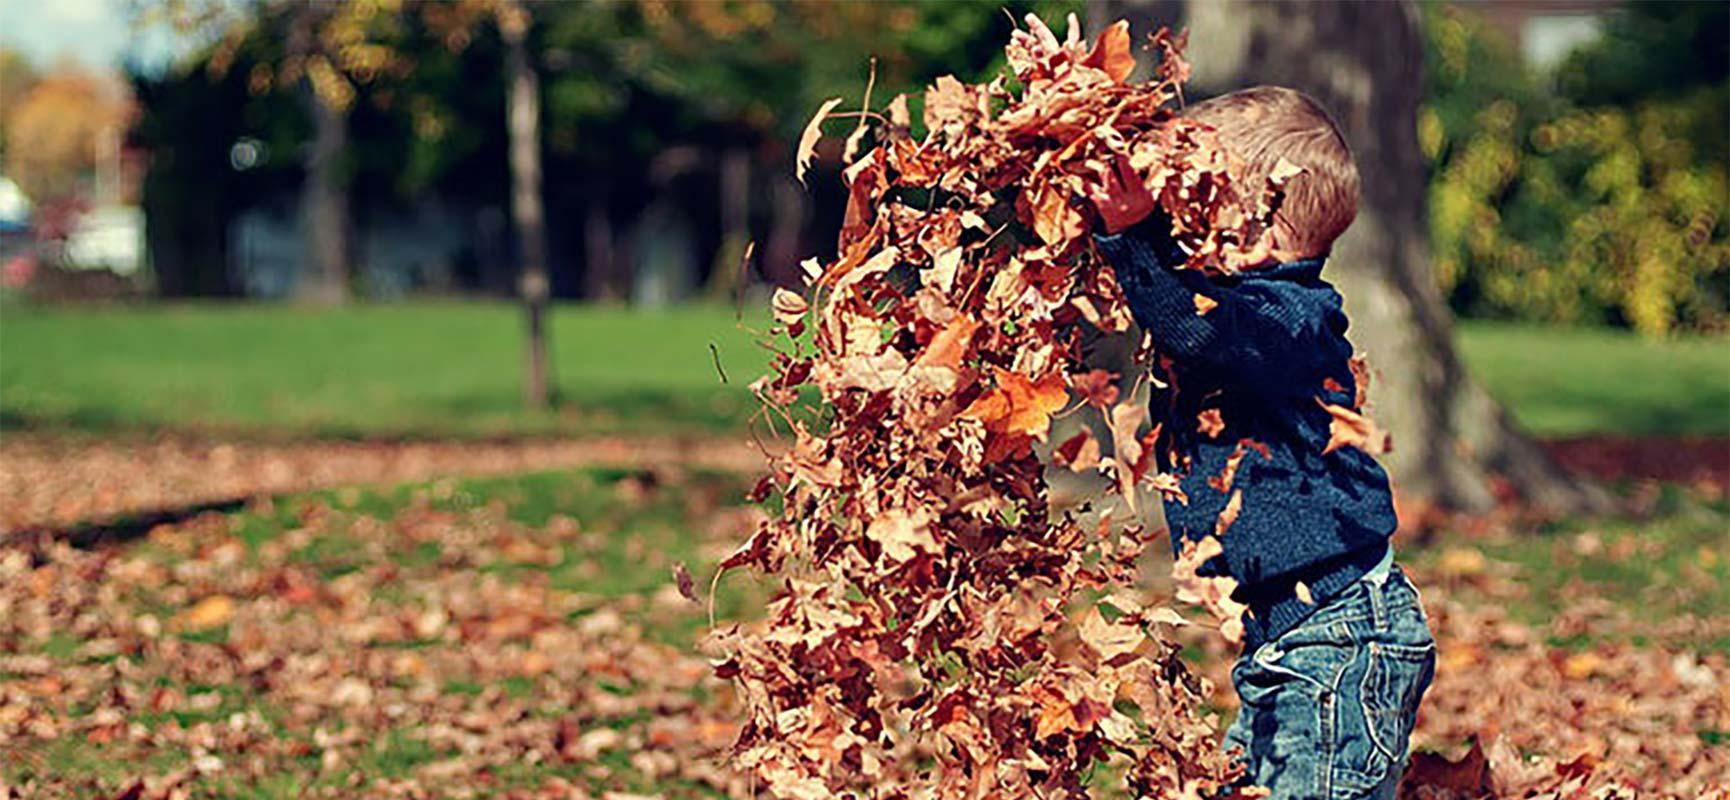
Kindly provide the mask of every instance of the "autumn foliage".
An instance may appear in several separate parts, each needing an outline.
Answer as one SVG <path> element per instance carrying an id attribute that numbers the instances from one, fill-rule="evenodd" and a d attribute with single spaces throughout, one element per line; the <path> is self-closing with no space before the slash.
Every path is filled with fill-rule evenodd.
<path id="1" fill-rule="evenodd" d="M 1118 22 L 1087 43 L 1072 19 L 1063 41 L 1032 16 L 1005 47 L 1010 74 L 979 86 L 941 77 L 923 96 L 924 138 L 914 139 L 906 97 L 896 97 L 881 114 L 866 107 L 846 147 L 848 203 L 836 259 L 807 261 L 807 291 L 775 294 L 775 332 L 785 349 L 754 388 L 793 441 L 756 492 L 773 513 L 721 567 L 750 566 L 774 577 L 780 586 L 762 624 L 722 626 L 711 637 L 720 675 L 734 680 L 747 713 L 736 759 L 782 797 L 1084 797 L 1112 776 L 1143 797 L 1227 796 L 1236 775 L 1198 707 L 1206 689 L 1181 663 L 1166 630 L 1183 619 L 1134 592 L 1138 559 L 1166 534 L 1120 512 L 1087 524 L 1050 506 L 1046 468 L 1105 472 L 1132 512 L 1139 485 L 1175 494 L 1176 482 L 1155 468 L 1156 431 L 1145 431 L 1146 410 L 1120 391 L 1114 375 L 1085 367 L 1081 343 L 1088 328 L 1119 335 L 1132 329 L 1120 288 L 1093 248 L 1094 197 L 1110 172 L 1130 168 L 1169 215 L 1194 268 L 1228 272 L 1266 255 L 1262 224 L 1278 195 L 1273 185 L 1240 192 L 1225 177 L 1226 158 L 1205 128 L 1173 115 L 1186 69 L 1179 40 L 1162 30 L 1148 41 L 1159 60 L 1154 81 L 1128 84 L 1135 62 L 1127 23 Z M 1235 620 L 1228 581 L 1195 577 L 1205 546 L 1178 561 L 1183 595 Z M 1047 444 L 1053 418 L 1071 413 L 1099 414 L 1113 439 L 1106 448 L 1086 434 Z M 807 164 L 838 101 L 825 103 L 802 141 L 800 164 Z M 815 417 L 797 400 L 812 388 L 822 399 Z"/>

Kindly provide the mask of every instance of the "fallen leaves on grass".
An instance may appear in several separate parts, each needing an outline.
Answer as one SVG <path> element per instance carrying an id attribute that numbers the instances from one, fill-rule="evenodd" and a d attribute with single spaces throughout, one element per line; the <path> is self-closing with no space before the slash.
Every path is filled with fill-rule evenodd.
<path id="1" fill-rule="evenodd" d="M 88 551 L 52 541 L 0 543 L 0 749 L 0 797 L 58 798 L 129 797 L 145 800 L 261 794 L 292 785 L 297 796 L 379 798 L 423 797 L 576 798 L 660 796 L 670 787 L 749 797 L 749 780 L 726 767 L 722 756 L 737 734 L 736 713 L 708 663 L 644 629 L 701 613 L 673 591 L 609 596 L 584 589 L 601 578 L 599 557 L 608 548 L 663 576 L 669 567 L 647 543 L 597 517 L 580 521 L 558 516 L 533 528 L 510 520 L 502 500 L 479 501 L 471 511 L 442 508 L 447 492 L 436 486 L 420 489 L 392 517 L 376 518 L 308 502 L 297 503 L 295 523 L 273 536 L 257 539 L 241 516 L 210 515 L 157 529 L 144 539 Z M 752 518 L 718 510 L 692 485 L 685 485 L 682 517 L 697 532 L 708 519 L 732 520 L 707 536 L 732 539 Z M 616 513 L 668 505 L 665 478 L 655 498 L 638 499 L 627 478 L 591 490 L 617 493 Z"/>
<path id="2" fill-rule="evenodd" d="M 344 441 L 248 442 L 192 436 L 125 437 L 101 440 L 8 432 L 0 452 L 0 533 L 105 522 L 135 514 L 181 509 L 206 503 L 241 502 L 267 495 L 365 483 L 386 484 L 453 476 L 475 476 L 590 465 L 638 467 L 677 466 L 749 471 L 761 465 L 761 452 L 740 441 L 642 437 L 575 440 L 469 441 Z"/>

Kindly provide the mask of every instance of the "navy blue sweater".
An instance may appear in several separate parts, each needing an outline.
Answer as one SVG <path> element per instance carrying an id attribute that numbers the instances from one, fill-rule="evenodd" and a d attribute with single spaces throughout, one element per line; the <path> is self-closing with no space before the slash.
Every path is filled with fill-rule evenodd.
<path id="1" fill-rule="evenodd" d="M 1173 360 L 1173 387 L 1154 392 L 1152 418 L 1164 422 L 1159 446 L 1164 468 L 1178 473 L 1188 503 L 1168 499 L 1164 507 L 1174 546 L 1212 534 L 1230 495 L 1213 485 L 1240 443 L 1249 440 L 1266 448 L 1266 457 L 1253 447 L 1242 460 L 1230 488 L 1242 491 L 1241 513 L 1221 538 L 1224 553 L 1203 567 L 1203 574 L 1228 575 L 1240 583 L 1235 598 L 1250 605 L 1246 637 L 1252 646 L 1279 636 L 1380 562 L 1397 523 L 1387 475 L 1370 455 L 1349 446 L 1324 455 L 1332 418 L 1317 401 L 1352 407 L 1356 389 L 1341 297 L 1321 276 L 1321 259 L 1284 263 L 1213 281 L 1196 271 L 1170 269 L 1184 260 L 1169 238 L 1169 222 L 1157 216 L 1119 235 L 1097 237 L 1097 246 L 1113 266 L 1138 324 L 1152 336 L 1157 351 Z M 1210 436 L 1198 420 L 1207 410 L 1217 410 L 1225 428 Z M 1205 314 L 1197 314 L 1197 294 L 1218 304 Z M 1299 599 L 1298 581 L 1307 587 L 1314 605 Z"/>

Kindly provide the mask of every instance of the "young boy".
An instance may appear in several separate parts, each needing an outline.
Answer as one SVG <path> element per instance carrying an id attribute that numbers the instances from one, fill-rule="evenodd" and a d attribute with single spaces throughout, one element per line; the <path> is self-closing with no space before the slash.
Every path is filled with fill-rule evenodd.
<path id="1" fill-rule="evenodd" d="M 1393 798 L 1419 703 L 1434 673 L 1434 644 L 1416 591 L 1394 562 L 1388 540 L 1396 526 L 1388 478 L 1369 454 L 1350 446 L 1327 452 L 1331 416 L 1322 403 L 1353 408 L 1357 389 L 1340 295 L 1319 275 L 1333 243 L 1355 218 L 1359 180 L 1350 149 L 1316 101 L 1289 88 L 1257 87 L 1196 104 L 1184 116 L 1216 128 L 1221 144 L 1242 163 L 1239 185 L 1261 186 L 1282 158 L 1304 170 L 1289 182 L 1273 222 L 1274 259 L 1230 278 L 1211 280 L 1196 271 L 1174 270 L 1185 258 L 1172 242 L 1169 223 L 1134 176 L 1110 176 L 1093 199 L 1110 234 L 1098 237 L 1097 246 L 1113 266 L 1137 320 L 1174 364 L 1173 389 L 1152 402 L 1175 462 L 1162 465 L 1178 473 L 1189 501 L 1164 504 L 1174 546 L 1212 534 L 1229 497 L 1218 478 L 1244 439 L 1266 447 L 1247 451 L 1229 488 L 1242 492 L 1241 513 L 1221 538 L 1224 551 L 1202 570 L 1237 580 L 1236 599 L 1247 604 L 1245 650 L 1231 675 L 1242 709 L 1226 737 L 1226 747 L 1242 747 L 1250 782 L 1270 789 L 1274 798 Z"/>

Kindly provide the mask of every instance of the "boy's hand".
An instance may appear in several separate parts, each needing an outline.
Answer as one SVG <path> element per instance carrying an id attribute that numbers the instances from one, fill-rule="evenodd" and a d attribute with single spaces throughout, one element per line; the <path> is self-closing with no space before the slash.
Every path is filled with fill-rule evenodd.
<path id="1" fill-rule="evenodd" d="M 1157 206 L 1157 201 L 1131 165 L 1126 155 L 1118 154 L 1112 163 L 1100 169 L 1100 181 L 1088 190 L 1087 197 L 1095 206 L 1108 233 L 1115 234 L 1127 229 L 1148 216 Z"/>

